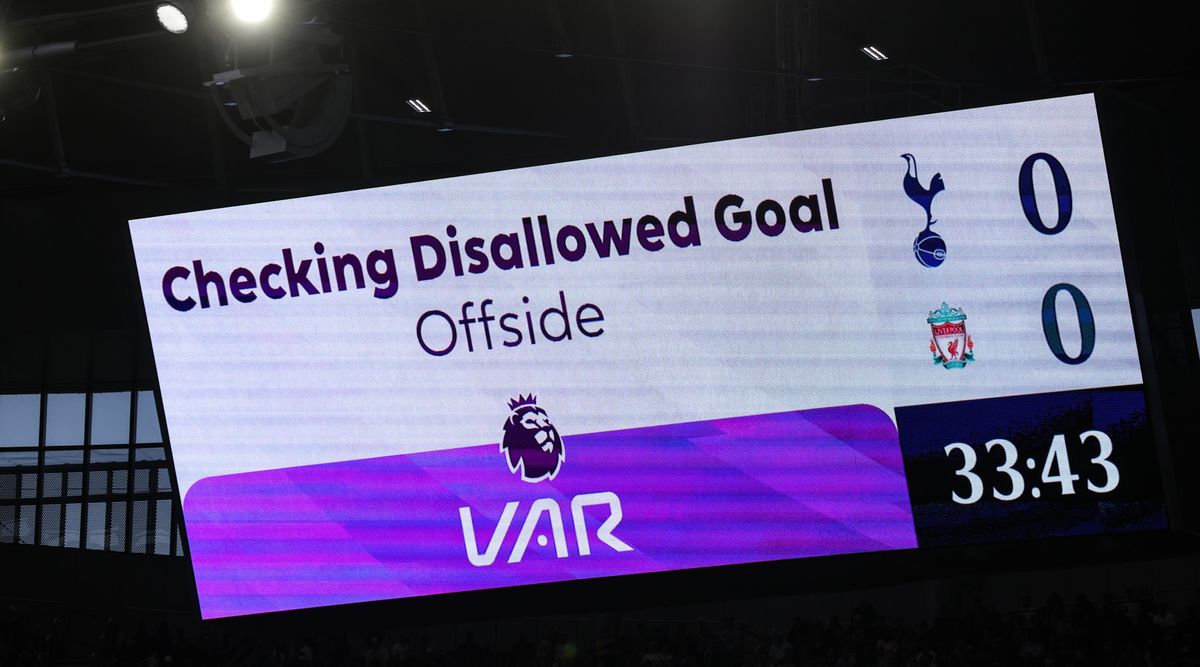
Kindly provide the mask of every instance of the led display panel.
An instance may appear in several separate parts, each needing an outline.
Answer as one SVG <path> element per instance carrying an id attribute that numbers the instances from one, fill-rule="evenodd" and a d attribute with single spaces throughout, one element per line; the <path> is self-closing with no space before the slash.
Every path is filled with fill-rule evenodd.
<path id="1" fill-rule="evenodd" d="M 648 572 L 924 546 L 1163 528 L 1166 520 L 1094 98 L 1079 96 L 722 142 L 132 221 L 130 225 L 202 613 L 206 618 Z"/>

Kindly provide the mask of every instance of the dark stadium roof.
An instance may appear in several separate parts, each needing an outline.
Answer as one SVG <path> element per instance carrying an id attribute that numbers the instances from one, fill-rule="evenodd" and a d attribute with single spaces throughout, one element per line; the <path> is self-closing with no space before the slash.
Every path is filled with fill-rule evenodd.
<path id="1" fill-rule="evenodd" d="M 216 72 L 212 43 L 198 29 L 178 37 L 159 30 L 152 17 L 153 2 L 118 0 L 1 0 L 0 53 L 69 39 L 80 43 L 77 55 L 44 60 L 0 76 L 0 187 L 6 195 L 106 191 L 113 187 L 211 189 L 242 200 L 414 180 L 522 165 L 1084 91 L 1118 80 L 1128 87 L 1177 80 L 1194 71 L 1182 3 L 1141 3 L 1136 11 L 1100 12 L 1091 3 L 967 3 L 936 0 L 897 2 L 774 0 L 623 0 L 409 1 L 332 0 L 305 4 L 347 38 L 345 57 L 354 78 L 353 116 L 335 145 L 317 157 L 278 164 L 254 160 L 217 118 L 203 83 Z M 412 96 L 427 102 L 434 112 L 419 115 L 405 103 Z M 859 50 L 870 44 L 890 57 L 876 63 Z"/>

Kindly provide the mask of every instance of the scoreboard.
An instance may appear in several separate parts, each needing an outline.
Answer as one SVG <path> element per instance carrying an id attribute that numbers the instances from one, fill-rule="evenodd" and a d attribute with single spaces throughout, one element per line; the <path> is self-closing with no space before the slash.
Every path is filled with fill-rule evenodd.
<path id="1" fill-rule="evenodd" d="M 775 135 L 132 221 L 130 226 L 202 612 L 206 618 L 668 570 L 975 542 L 1165 528 L 1166 516 L 1094 99 L 1086 95 Z"/>

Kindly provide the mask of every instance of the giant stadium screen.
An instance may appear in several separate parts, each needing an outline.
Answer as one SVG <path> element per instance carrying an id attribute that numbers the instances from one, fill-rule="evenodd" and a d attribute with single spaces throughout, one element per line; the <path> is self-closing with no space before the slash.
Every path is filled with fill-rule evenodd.
<path id="1" fill-rule="evenodd" d="M 1087 95 L 789 133 L 138 220 L 130 226 L 202 616 L 208 618 L 583 579 L 840 554 L 1163 528 L 1166 518 L 1095 102 Z"/>

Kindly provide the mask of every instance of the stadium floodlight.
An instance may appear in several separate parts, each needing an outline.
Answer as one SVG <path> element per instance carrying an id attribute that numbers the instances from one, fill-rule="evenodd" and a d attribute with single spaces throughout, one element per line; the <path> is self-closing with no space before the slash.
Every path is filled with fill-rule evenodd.
<path id="1" fill-rule="evenodd" d="M 163 29 L 173 34 L 185 34 L 189 28 L 189 19 L 188 14 L 184 7 L 178 3 L 161 3 L 156 6 L 156 18 Z"/>
<path id="2" fill-rule="evenodd" d="M 888 60 L 888 56 L 875 46 L 863 46 L 860 50 L 873 60 L 878 61 Z"/>
<path id="3" fill-rule="evenodd" d="M 273 9 L 273 0 L 230 0 L 230 7 L 235 17 L 240 21 L 246 23 L 260 23 L 266 20 L 270 15 Z"/>
<path id="4" fill-rule="evenodd" d="M 257 27 L 244 25 L 233 16 L 228 18 L 242 25 L 235 27 L 220 21 L 213 26 L 210 48 L 219 69 L 206 84 L 217 112 L 229 130 L 250 148 L 250 158 L 277 162 L 316 155 L 333 145 L 340 135 L 350 114 L 353 89 L 352 74 L 348 65 L 341 60 L 343 38 L 324 22 L 311 20 L 306 14 L 277 11 L 285 8 L 281 2 L 270 19 L 271 39 L 264 39 Z M 237 4 L 232 2 L 223 6 L 231 11 Z"/>

